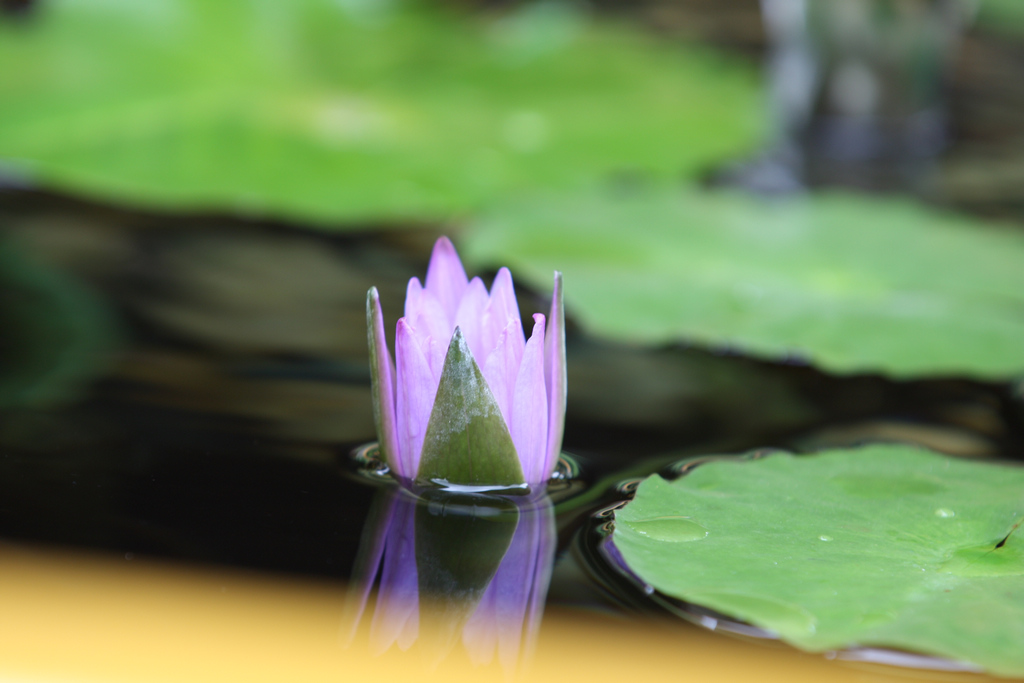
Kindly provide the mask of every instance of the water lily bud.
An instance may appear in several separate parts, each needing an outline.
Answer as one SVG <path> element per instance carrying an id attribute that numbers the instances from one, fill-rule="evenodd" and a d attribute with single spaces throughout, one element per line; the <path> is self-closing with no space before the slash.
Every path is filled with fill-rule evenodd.
<path id="1" fill-rule="evenodd" d="M 480 278 L 469 280 L 451 241 L 443 237 L 435 243 L 424 284 L 414 277 L 408 285 L 404 316 L 397 322 L 394 364 L 387 346 L 382 312 L 376 288 L 370 289 L 366 303 L 375 420 L 382 454 L 394 474 L 402 481 L 430 485 L 541 488 L 550 477 L 561 449 L 566 400 L 565 337 L 561 274 L 556 271 L 550 316 L 535 313 L 531 338 L 525 338 L 509 270 L 500 268 L 489 293 Z"/>

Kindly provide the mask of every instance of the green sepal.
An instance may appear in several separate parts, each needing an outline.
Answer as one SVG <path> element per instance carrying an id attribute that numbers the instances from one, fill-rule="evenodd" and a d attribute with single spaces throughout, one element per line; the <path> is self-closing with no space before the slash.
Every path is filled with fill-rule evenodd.
<path id="1" fill-rule="evenodd" d="M 394 383 L 395 371 L 387 345 L 378 291 L 375 287 L 371 287 L 367 294 L 366 310 L 368 347 L 370 360 L 372 405 L 374 421 L 378 435 L 380 458 L 392 468 L 396 467 L 397 445 L 395 435 L 397 431 L 394 401 Z"/>
<path id="2" fill-rule="evenodd" d="M 467 345 L 460 329 L 456 328 L 447 352 L 436 397 L 427 428 L 416 482 L 425 485 L 443 483 L 467 486 L 518 486 L 526 483 L 516 450 L 498 405 Z"/>

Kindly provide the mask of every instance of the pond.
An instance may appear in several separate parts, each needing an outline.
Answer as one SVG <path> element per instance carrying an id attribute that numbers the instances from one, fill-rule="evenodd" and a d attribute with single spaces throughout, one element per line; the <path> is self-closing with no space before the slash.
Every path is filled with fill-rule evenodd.
<path id="1" fill-rule="evenodd" d="M 388 102 L 381 135 L 422 111 L 437 118 L 450 100 L 500 118 L 506 149 L 477 158 L 471 116 L 427 140 L 414 125 L 398 136 L 413 151 L 366 157 L 366 179 L 352 173 L 338 198 L 313 176 L 333 168 L 291 128 L 322 93 L 262 80 L 253 64 L 236 64 L 250 88 L 292 98 L 267 120 L 237 115 L 258 98 L 220 99 L 217 77 L 167 110 L 140 82 L 170 77 L 160 59 L 62 110 L 55 94 L 0 77 L 0 90 L 20 97 L 0 119 L 0 355 L 0 590 L 5 608 L 0 674 L 35 680 L 302 680 L 501 676 L 662 678 L 835 680 L 982 679 L 941 659 L 902 659 L 890 650 L 803 653 L 736 619 L 655 593 L 605 542 L 613 512 L 649 474 L 681 475 L 681 464 L 714 454 L 754 460 L 767 449 L 806 453 L 878 442 L 911 443 L 971 461 L 1024 459 L 1024 405 L 1019 364 L 1003 339 L 1018 340 L 1019 302 L 998 288 L 1012 286 L 1022 203 L 1015 162 L 1021 139 L 1020 38 L 982 26 L 965 35 L 940 148 L 823 162 L 841 125 L 825 114 L 792 139 L 806 162 L 790 166 L 785 145 L 730 166 L 759 135 L 745 114 L 729 114 L 721 137 L 672 157 L 656 141 L 675 125 L 670 116 L 651 116 L 652 139 L 618 137 L 601 150 L 587 148 L 616 116 L 585 126 L 543 159 L 547 136 L 588 107 L 587 93 L 574 93 L 542 115 L 465 85 L 498 77 L 441 64 L 442 79 L 419 88 L 408 73 L 392 89 L 368 87 L 380 63 L 349 75 L 381 101 L 332 101 L 325 150 L 358 128 L 373 139 L 377 103 Z M 423 277 L 434 241 L 444 233 L 466 248 L 468 270 L 489 283 L 508 258 L 523 319 L 549 305 L 550 270 L 565 239 L 568 396 L 562 458 L 544 501 L 472 496 L 416 500 L 398 492 L 367 445 L 376 440 L 367 357 L 366 291 L 380 289 L 390 344 L 409 278 Z M 874 348 L 849 330 L 877 325 L 882 337 L 918 339 L 864 302 L 887 295 L 889 271 L 856 270 L 861 253 L 827 271 L 815 265 L 820 253 L 782 247 L 794 260 L 759 273 L 769 246 L 742 259 L 714 241 L 736 226 L 739 241 L 757 244 L 753 225 L 799 229 L 802 220 L 729 193 L 705 201 L 703 181 L 775 195 L 798 182 L 801 212 L 867 243 L 916 223 L 954 234 L 964 222 L 993 241 L 976 253 L 963 246 L 968 296 L 936 284 L 946 299 L 898 299 L 903 320 L 966 300 L 956 316 L 927 329 L 951 344 Z M 729 61 L 766 50 L 755 3 L 736 3 L 732 15 L 699 2 L 653 3 L 625 10 L 613 1 L 601 13 L 671 34 L 684 25 L 733 54 L 717 66 L 695 61 L 686 88 L 713 88 L 734 111 L 748 96 Z M 585 49 L 636 49 L 626 67 L 651 75 L 643 88 L 625 77 L 607 89 L 650 104 L 676 73 L 655 73 L 662 42 L 597 33 Z M 545 55 L 580 28 L 560 10 L 501 25 L 514 49 Z M 823 332 L 805 346 L 771 334 L 783 324 L 746 328 L 750 307 L 777 283 L 780 291 L 808 290 L 775 311 Z M 470 159 L 469 172 L 450 159 L 428 172 L 411 169 L 411 191 L 387 177 L 437 145 Z M 697 243 L 674 242 L 681 196 L 712 229 Z M 0 39 L 45 18 L 43 3 L 12 3 Z M 55 63 L 72 68 L 78 48 L 24 43 L 40 57 L 39 83 Z M 806 189 L 834 185 L 899 191 L 904 199 L 834 198 Z M 893 240 L 901 274 L 933 257 L 923 242 Z M 645 533 L 690 543 L 708 532 L 682 517 Z M 170 2 L 147 17 L 118 14 L 126 26 L 185 21 Z M 589 67 L 555 62 L 547 88 L 581 80 Z M 415 17 L 402 27 L 431 45 L 459 27 L 422 28 Z M 911 195 L 961 212 L 949 219 L 898 203 Z M 642 203 L 645 229 L 634 234 L 614 226 Z M 729 315 L 686 318 L 702 301 L 725 302 Z M 710 105 L 685 123 L 695 130 L 726 114 Z M 675 258 L 697 247 L 711 272 Z M 713 279 L 751 275 L 720 296 Z M 314 167 L 291 185 L 286 171 L 298 161 Z M 501 94 L 528 88 L 515 77 L 499 82 Z M 690 178 L 683 189 L 664 182 L 680 172 Z M 163 168 L 144 163 L 146 154 L 163 155 Z M 652 283 L 669 295 L 644 299 Z M 317 36 L 314 11 L 302 30 Z M 601 171 L 584 184 L 581 168 Z"/>
<path id="2" fill-rule="evenodd" d="M 3 423 L 3 533 L 10 551 L 4 572 L 30 595 L 96 584 L 93 608 L 156 629 L 151 621 L 166 612 L 171 623 L 150 634 L 191 630 L 190 619 L 215 611 L 229 629 L 250 628 L 235 610 L 256 609 L 260 619 L 284 619 L 300 633 L 326 621 L 337 638 L 347 612 L 341 591 L 375 526 L 366 522 L 381 486 L 359 475 L 351 452 L 374 438 L 361 295 L 370 281 L 391 292 L 424 267 L 431 239 L 421 231 L 331 236 L 294 226 L 220 216 L 175 216 L 117 209 L 36 191 L 16 190 L 2 194 L 10 233 L 21 237 L 18 269 L 5 273 L 13 321 L 6 334 L 16 368 L 47 367 L 46 358 L 65 358 L 63 376 L 50 379 L 55 391 L 76 391 L 52 408 L 48 397 L 15 403 L 33 384 L 11 382 Z M 831 376 L 804 365 L 777 364 L 685 346 L 647 347 L 602 341 L 577 329 L 570 314 L 567 346 L 570 388 L 564 447 L 579 469 L 573 485 L 554 488 L 557 533 L 545 557 L 556 560 L 546 611 L 558 628 L 542 628 L 537 655 L 546 671 L 563 638 L 589 652 L 605 639 L 638 638 L 640 670 L 663 665 L 685 647 L 679 666 L 724 666 L 720 674 L 737 675 L 732 658 L 763 660 L 799 676 L 838 675 L 809 656 L 739 641 L 719 642 L 693 627 L 665 626 L 657 608 L 600 561 L 590 515 L 622 498 L 615 486 L 689 456 L 773 447 L 804 451 L 877 439 L 910 441 L 964 456 L 1018 458 L 1022 451 L 1021 406 L 1009 385 L 962 379 L 895 381 L 875 375 Z M 116 658 L 124 624 L 92 625 L 78 591 L 64 604 L 40 603 L 87 631 L 99 627 L 98 647 Z M 286 633 L 280 644 L 327 662 L 350 658 Z M 91 289 L 72 295 L 62 275 L 38 253 L 89 278 Z M 118 312 L 114 329 L 103 332 L 83 312 L 91 305 Z M 229 604 L 204 602 L 213 585 L 237 593 Z M 248 646 L 245 635 L 221 634 L 228 652 Z M 521 291 L 524 308 L 543 300 L 543 294 Z M 124 603 L 137 600 L 153 613 L 139 616 Z M 260 637 L 277 638 L 278 629 L 264 623 Z M 32 612 L 33 600 L 22 595 L 17 604 Z M 185 602 L 166 605 L 164 590 Z"/>

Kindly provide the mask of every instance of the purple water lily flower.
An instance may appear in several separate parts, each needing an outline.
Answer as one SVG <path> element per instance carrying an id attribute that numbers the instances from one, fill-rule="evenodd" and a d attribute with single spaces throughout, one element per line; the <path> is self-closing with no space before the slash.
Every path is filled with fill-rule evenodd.
<path id="1" fill-rule="evenodd" d="M 435 243 L 423 286 L 416 277 L 408 283 L 404 317 L 397 322 L 395 365 L 387 348 L 382 311 L 376 287 L 368 292 L 367 315 L 375 416 L 382 455 L 399 480 L 452 485 L 540 488 L 550 477 L 561 449 L 566 401 L 565 335 L 561 274 L 555 271 L 553 297 L 549 317 L 535 313 L 531 338 L 525 338 L 509 270 L 501 267 L 489 293 L 480 278 L 469 280 L 452 243 L 444 236 Z"/>

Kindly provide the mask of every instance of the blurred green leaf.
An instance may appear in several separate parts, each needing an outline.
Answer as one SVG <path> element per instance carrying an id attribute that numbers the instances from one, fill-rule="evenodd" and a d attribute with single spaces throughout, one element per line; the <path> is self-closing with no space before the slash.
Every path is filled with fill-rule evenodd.
<path id="1" fill-rule="evenodd" d="M 564 272 L 566 307 L 595 332 L 630 341 L 659 342 L 682 339 L 716 347 L 737 347 L 768 358 L 805 357 L 825 368 L 841 372 L 881 371 L 894 375 L 961 374 L 1000 378 L 1024 369 L 1024 234 L 922 207 L 911 202 L 838 195 L 813 196 L 791 201 L 767 201 L 732 194 L 647 188 L 509 203 L 468 230 L 460 251 L 475 265 L 502 264 L 543 289 L 555 268 Z"/>
<path id="2" fill-rule="evenodd" d="M 632 571 L 661 592 L 692 603 L 702 605 L 775 632 L 794 645 L 814 652 L 853 646 L 885 646 L 968 661 L 1001 675 L 1024 676 L 1024 530 L 1007 535 L 1024 515 L 1024 468 L 954 459 L 905 446 L 876 446 L 854 451 L 835 451 L 813 456 L 772 455 L 762 459 L 709 462 L 671 483 L 656 476 L 641 483 L 634 500 L 616 513 L 613 541 Z"/>
<path id="3" fill-rule="evenodd" d="M 1016 35 L 1024 34 L 1024 4 L 1018 0 L 982 0 L 979 9 L 977 21 L 980 25 L 997 33 Z"/>
<path id="4" fill-rule="evenodd" d="M 693 47 L 668 42 L 608 21 L 594 21 L 559 4 L 540 4 L 500 16 L 470 18 L 412 2 L 205 0 L 107 0 L 97 3 L 50 0 L 27 20 L 0 24 L 0 157 L 41 181 L 118 200 L 172 208 L 214 207 L 290 216 L 311 221 L 433 219 L 455 216 L 511 191 L 537 187 L 568 188 L 617 172 L 673 176 L 693 173 L 711 161 L 752 147 L 762 126 L 756 70 Z"/>

